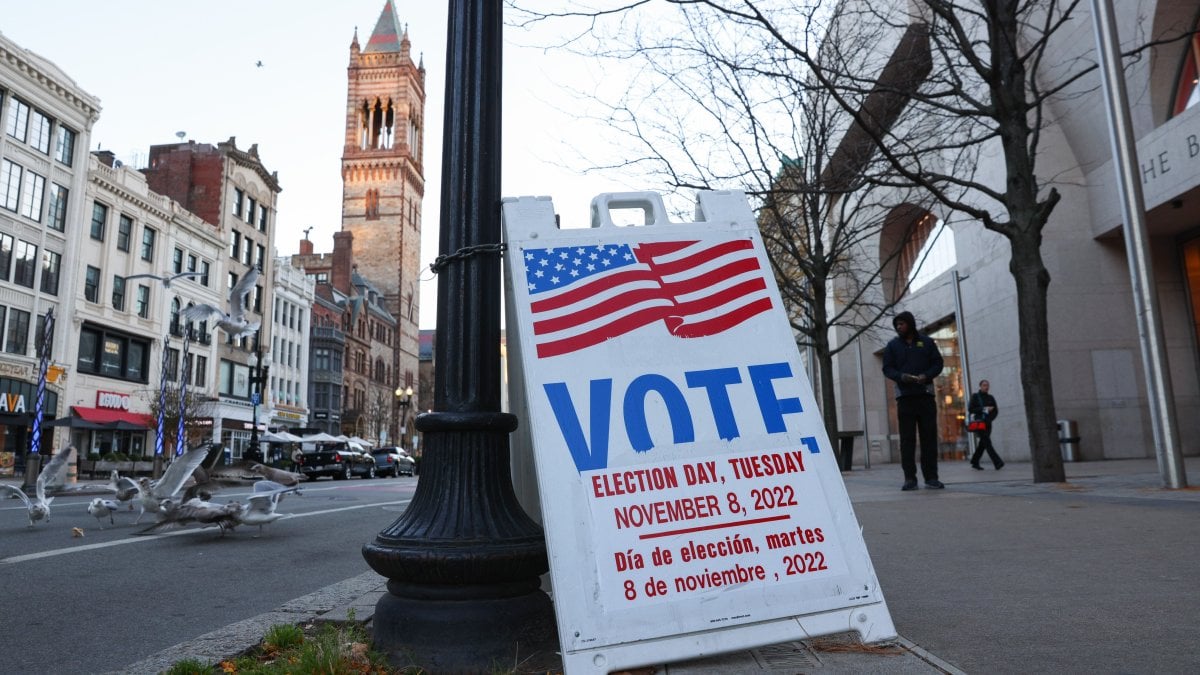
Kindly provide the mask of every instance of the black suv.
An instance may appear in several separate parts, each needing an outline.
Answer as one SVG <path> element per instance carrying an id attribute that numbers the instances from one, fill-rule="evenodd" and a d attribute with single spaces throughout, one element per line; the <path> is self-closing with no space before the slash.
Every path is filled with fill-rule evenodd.
<path id="1" fill-rule="evenodd" d="M 357 450 L 344 443 L 322 443 L 315 449 L 306 449 L 302 451 L 298 468 L 300 473 L 312 481 L 322 476 L 330 476 L 336 479 L 347 479 L 356 474 L 368 479 L 374 478 L 376 474 L 376 463 L 372 456 Z"/>

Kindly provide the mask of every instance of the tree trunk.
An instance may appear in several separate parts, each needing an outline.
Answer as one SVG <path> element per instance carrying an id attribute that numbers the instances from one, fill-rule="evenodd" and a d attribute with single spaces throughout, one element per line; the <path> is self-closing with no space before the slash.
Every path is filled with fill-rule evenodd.
<path id="1" fill-rule="evenodd" d="M 816 394 L 820 402 L 820 410 L 828 438 L 836 453 L 838 449 L 838 417 L 834 387 L 836 382 L 832 364 L 832 352 L 829 340 L 830 329 L 825 302 L 825 286 L 824 279 L 820 279 L 814 285 L 814 297 L 818 299 L 811 308 L 811 319 L 813 323 L 812 348 L 815 352 L 816 374 L 811 374 L 818 389 Z"/>
<path id="2" fill-rule="evenodd" d="M 838 441 L 837 434 L 839 430 L 835 391 L 833 385 L 836 381 L 834 376 L 831 356 L 826 343 L 826 348 L 817 352 L 817 364 L 820 375 L 821 386 L 819 391 L 821 404 L 821 410 L 825 428 L 835 452 L 838 451 Z"/>
<path id="3" fill-rule="evenodd" d="M 1019 234 L 1011 238 L 1012 254 L 1010 269 L 1016 283 L 1020 365 L 1034 482 L 1065 482 L 1065 476 L 1058 438 L 1049 353 L 1047 294 L 1050 278 L 1041 258 L 1038 234 Z"/>

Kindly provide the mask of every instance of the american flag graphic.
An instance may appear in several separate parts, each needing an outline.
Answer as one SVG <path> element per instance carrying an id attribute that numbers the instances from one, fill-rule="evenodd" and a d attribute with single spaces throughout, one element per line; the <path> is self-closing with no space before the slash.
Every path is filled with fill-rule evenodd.
<path id="1" fill-rule="evenodd" d="M 670 334 L 683 338 L 703 337 L 721 333 L 772 307 L 767 285 L 750 239 L 717 242 L 683 241 L 522 249 L 533 318 L 533 330 L 538 357 L 544 358 L 575 352 L 661 320 Z"/>

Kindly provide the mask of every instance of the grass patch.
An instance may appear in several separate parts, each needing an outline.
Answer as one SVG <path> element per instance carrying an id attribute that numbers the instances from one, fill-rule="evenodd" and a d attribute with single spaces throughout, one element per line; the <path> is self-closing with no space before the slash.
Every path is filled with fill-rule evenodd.
<path id="1" fill-rule="evenodd" d="M 305 675 L 315 673 L 330 675 L 392 675 L 398 673 L 417 674 L 414 670 L 399 671 L 389 666 L 385 656 L 371 650 L 370 639 L 362 625 L 357 623 L 338 624 L 324 622 L 299 625 L 278 624 L 267 631 L 262 642 L 245 654 L 210 666 L 191 659 L 178 662 L 166 671 L 164 675 L 212 675 L 216 673 L 236 673 L 246 675 Z"/>
<path id="2" fill-rule="evenodd" d="M 210 665 L 193 659 L 182 660 L 165 671 L 163 675 L 217 675 L 221 674 L 266 675 L 427 675 L 428 671 L 415 665 L 397 668 L 389 664 L 387 656 L 373 650 L 371 637 L 363 624 L 355 621 L 352 609 L 347 623 L 309 622 L 297 625 L 277 624 L 267 630 L 261 642 L 242 655 Z M 547 669 L 540 663 L 519 662 L 512 665 L 494 664 L 486 671 L 490 675 L 522 675 L 528 673 L 562 673 L 561 666 Z"/>

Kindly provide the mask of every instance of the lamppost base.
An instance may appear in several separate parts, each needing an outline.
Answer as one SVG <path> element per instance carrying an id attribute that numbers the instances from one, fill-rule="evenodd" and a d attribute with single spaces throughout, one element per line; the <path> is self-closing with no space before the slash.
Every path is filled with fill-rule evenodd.
<path id="1" fill-rule="evenodd" d="M 400 669 L 416 666 L 427 672 L 479 672 L 483 664 L 490 664 L 493 671 L 552 672 L 561 671 L 558 637 L 550 597 L 539 588 L 517 585 L 451 586 L 432 588 L 428 585 L 412 586 L 389 581 L 389 590 L 377 603 L 373 620 L 374 648 L 387 654 L 390 664 Z"/>
<path id="2" fill-rule="evenodd" d="M 27 491 L 35 487 L 38 475 L 41 468 L 41 455 L 38 453 L 28 453 L 25 458 L 25 464 L 22 488 Z"/>
<path id="3" fill-rule="evenodd" d="M 156 454 L 153 460 L 152 473 L 152 477 L 156 480 L 162 477 L 164 469 L 164 458 L 162 454 Z"/>

